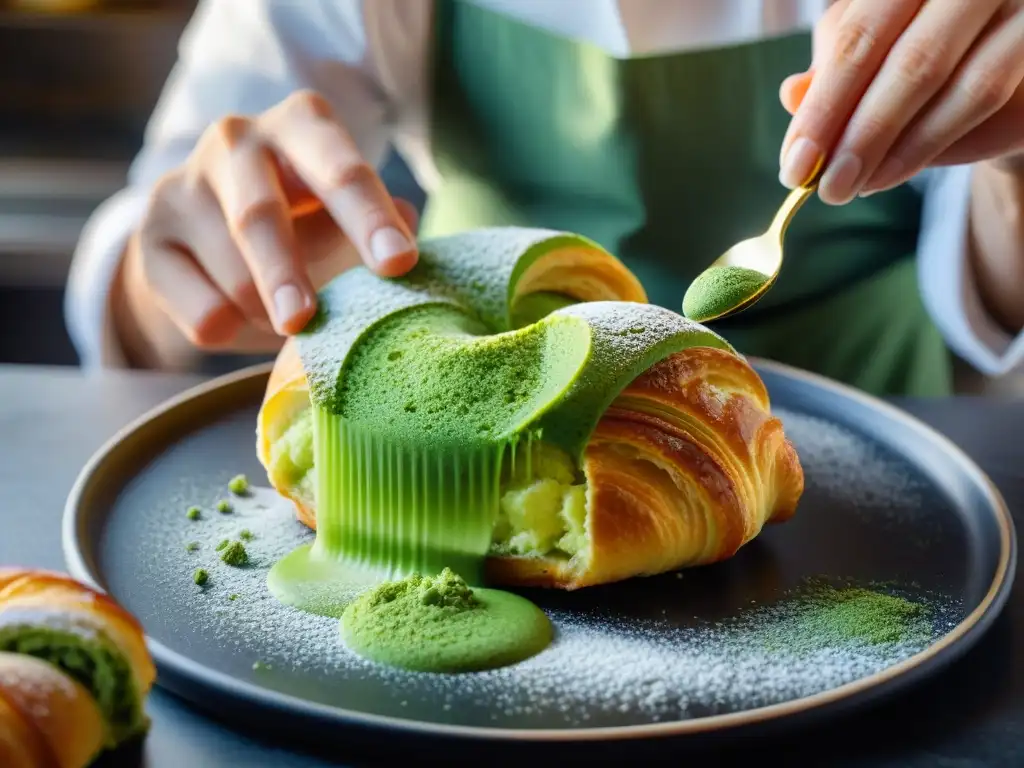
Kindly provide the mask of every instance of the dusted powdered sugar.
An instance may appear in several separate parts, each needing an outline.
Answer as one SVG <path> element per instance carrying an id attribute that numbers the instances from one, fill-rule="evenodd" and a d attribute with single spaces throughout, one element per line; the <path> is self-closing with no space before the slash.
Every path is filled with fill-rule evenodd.
<path id="1" fill-rule="evenodd" d="M 834 499 L 841 499 L 844 505 L 857 508 L 875 524 L 887 527 L 912 520 L 916 528 L 916 540 L 921 543 L 934 533 L 941 519 L 924 497 L 931 491 L 903 460 L 895 459 L 876 443 L 869 442 L 852 430 L 824 419 L 775 407 L 773 411 L 783 423 L 787 436 L 794 445 L 804 467 L 806 492 Z"/>
<path id="2" fill-rule="evenodd" d="M 560 720 L 550 726 L 585 726 L 599 713 L 627 715 L 638 722 L 697 717 L 771 705 L 819 693 L 873 674 L 917 652 L 956 623 L 955 606 L 931 601 L 930 633 L 911 642 L 871 645 L 853 643 L 796 654 L 772 646 L 771 635 L 791 631 L 798 618 L 799 600 L 756 606 L 729 622 L 674 628 L 667 621 L 638 623 L 558 611 L 548 611 L 556 629 L 556 642 L 541 654 L 515 666 L 475 674 L 437 675 L 409 673 L 365 662 L 340 644 L 337 621 L 298 612 L 280 604 L 267 593 L 264 583 L 268 556 L 262 566 L 243 569 L 213 568 L 210 587 L 190 591 L 190 615 L 205 633 L 274 668 L 288 667 L 340 679 L 376 677 L 385 679 L 406 703 L 483 707 L 496 724 L 509 717 L 555 712 Z M 263 511 L 264 526 L 247 521 L 260 543 L 270 534 L 276 539 L 268 551 L 284 550 L 306 538 L 285 505 L 276 504 Z M 187 591 L 188 558 L 180 558 L 181 589 Z"/>

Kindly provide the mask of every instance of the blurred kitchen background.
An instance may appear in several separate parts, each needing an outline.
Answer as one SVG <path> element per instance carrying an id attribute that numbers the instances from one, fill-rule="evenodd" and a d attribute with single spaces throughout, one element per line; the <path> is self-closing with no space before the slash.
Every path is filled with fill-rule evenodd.
<path id="1" fill-rule="evenodd" d="M 0 329 L 0 363 L 78 365 L 77 357 L 65 330 L 63 315 L 63 290 L 73 250 L 86 219 L 100 203 L 123 186 L 128 166 L 141 144 L 145 124 L 176 57 L 177 41 L 195 8 L 196 0 L 0 0 Z M 423 198 L 401 161 L 393 157 L 384 178 L 393 191 L 420 206 Z"/>
<path id="2" fill-rule="evenodd" d="M 122 186 L 128 166 L 140 144 L 145 123 L 175 58 L 178 38 L 194 8 L 195 0 L 0 0 L 0 328 L 0 362 L 76 365 L 77 359 L 64 327 L 62 302 L 64 285 L 73 250 L 84 222 L 98 204 Z"/>
<path id="3" fill-rule="evenodd" d="M 76 241 L 89 215 L 101 202 L 123 186 L 128 166 L 141 144 L 145 124 L 176 57 L 177 41 L 196 7 L 196 0 L 0 0 L 0 329 L 0 363 L 78 365 L 77 357 L 66 331 L 63 316 L 64 286 Z M 988 382 L 958 362 L 957 378 L 960 391 L 1008 392 L 1024 396 L 1024 375 Z M 422 207 L 424 197 L 401 160 L 394 154 L 381 173 L 392 193 Z"/>

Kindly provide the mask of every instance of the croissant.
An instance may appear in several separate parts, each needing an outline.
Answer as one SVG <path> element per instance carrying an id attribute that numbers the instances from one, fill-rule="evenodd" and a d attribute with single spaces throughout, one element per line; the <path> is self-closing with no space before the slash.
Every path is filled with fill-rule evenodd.
<path id="1" fill-rule="evenodd" d="M 451 558 L 471 548 L 482 556 L 485 579 L 498 585 L 574 589 L 714 562 L 730 557 L 768 524 L 793 516 L 804 488 L 800 459 L 771 410 L 767 390 L 752 366 L 721 337 L 673 312 L 648 304 L 640 283 L 616 258 L 583 237 L 544 230 L 497 227 L 421 243 L 421 262 L 408 278 L 390 282 L 359 271 L 339 276 L 321 295 L 321 315 L 310 330 L 285 344 L 271 372 L 257 424 L 257 453 L 273 488 L 295 503 L 299 520 L 318 531 L 319 557 L 331 541 L 336 556 L 347 557 L 365 541 L 375 541 L 375 552 L 402 559 L 403 548 L 379 539 L 439 529 L 436 540 L 448 537 Z M 500 448 L 496 464 L 466 475 L 475 439 Z M 454 508 L 472 494 L 482 508 L 472 537 L 465 533 L 472 510 Z M 325 499 L 334 499 L 328 537 L 319 521 Z M 493 495 L 481 494 L 493 470 L 498 480 Z M 410 518 L 403 522 L 374 525 L 390 515 Z M 431 492 L 441 500 L 430 510 Z M 427 510 L 415 521 L 417 505 Z"/>
<path id="2" fill-rule="evenodd" d="M 148 729 L 149 722 L 142 706 L 157 675 L 137 620 L 109 597 L 64 575 L 48 571 L 7 568 L 0 572 L 0 765 L 81 768 L 90 764 L 102 750 L 112 748 Z"/>

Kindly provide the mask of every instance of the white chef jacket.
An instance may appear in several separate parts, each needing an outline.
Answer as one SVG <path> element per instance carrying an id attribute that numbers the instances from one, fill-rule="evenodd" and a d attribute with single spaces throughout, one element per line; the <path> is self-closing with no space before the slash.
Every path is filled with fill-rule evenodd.
<path id="1" fill-rule="evenodd" d="M 125 361 L 112 328 L 108 304 L 111 282 L 130 232 L 137 226 L 153 184 L 164 173 L 183 162 L 206 127 L 224 114 L 259 114 L 297 89 L 314 88 L 331 102 L 369 162 L 379 165 L 394 145 L 426 193 L 440 182 L 430 151 L 428 88 L 430 39 L 433 32 L 431 0 L 202 0 L 180 41 L 179 56 L 146 131 L 144 145 L 130 169 L 127 187 L 99 207 L 88 221 L 73 258 L 65 309 L 69 331 L 85 369 L 123 366 Z M 620 58 L 725 46 L 810 29 L 829 5 L 828 0 L 470 0 L 499 12 L 567 37 L 587 41 Z M 930 168 L 911 181 L 922 192 L 924 204 L 917 255 L 920 287 L 926 307 L 951 349 L 986 375 L 999 375 L 1017 367 L 1024 355 L 1024 334 L 1009 336 L 984 310 L 968 262 L 967 232 L 971 166 Z"/>

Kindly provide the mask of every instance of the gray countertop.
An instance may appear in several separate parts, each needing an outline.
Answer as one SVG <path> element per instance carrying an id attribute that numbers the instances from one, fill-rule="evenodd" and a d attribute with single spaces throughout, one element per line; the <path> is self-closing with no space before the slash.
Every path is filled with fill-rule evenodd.
<path id="1" fill-rule="evenodd" d="M 704 764 L 748 763 L 766 754 L 779 755 L 789 765 L 904 766 L 1024 766 L 1024 611 L 1024 598 L 1016 588 L 1004 613 L 980 644 L 941 676 L 873 709 L 770 740 L 752 740 L 720 747 Z M 60 521 L 65 497 L 84 463 L 96 449 L 120 427 L 168 397 L 198 382 L 198 378 L 126 372 L 89 378 L 72 369 L 0 366 L 0 559 L 0 563 L 64 569 L 60 543 Z M 149 768 L 199 768 L 226 766 L 307 768 L 355 764 L 345 745 L 333 747 L 345 764 L 289 750 L 276 740 L 284 734 L 251 734 L 202 717 L 182 702 L 156 688 L 147 704 L 154 726 L 142 746 L 105 758 L 103 766 L 145 766 Z M 1024 404 L 970 398 L 932 401 L 899 401 L 900 405 L 949 435 L 991 475 L 1017 516 L 1024 510 Z M 666 753 L 666 758 L 678 765 L 684 755 Z M 429 756 L 417 755 L 416 762 L 430 762 Z"/>

